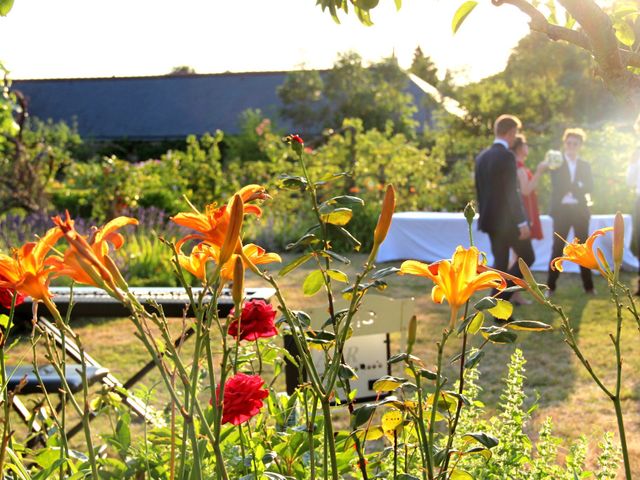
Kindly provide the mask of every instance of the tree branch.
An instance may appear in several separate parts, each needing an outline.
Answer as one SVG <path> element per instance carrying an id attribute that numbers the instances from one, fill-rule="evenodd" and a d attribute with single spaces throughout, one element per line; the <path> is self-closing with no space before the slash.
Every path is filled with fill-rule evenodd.
<path id="1" fill-rule="evenodd" d="M 605 82 L 612 91 L 621 93 L 637 105 L 640 105 L 640 78 L 627 70 L 627 66 L 640 67 L 640 56 L 634 52 L 621 48 L 609 17 L 593 0 L 557 0 L 565 8 L 583 29 L 578 31 L 549 23 L 544 15 L 535 7 L 526 0 L 492 0 L 492 5 L 499 6 L 509 4 L 519 9 L 531 19 L 530 24 L 531 30 L 543 33 L 553 40 L 563 40 L 580 47 L 591 53 L 599 67 L 600 73 Z"/>

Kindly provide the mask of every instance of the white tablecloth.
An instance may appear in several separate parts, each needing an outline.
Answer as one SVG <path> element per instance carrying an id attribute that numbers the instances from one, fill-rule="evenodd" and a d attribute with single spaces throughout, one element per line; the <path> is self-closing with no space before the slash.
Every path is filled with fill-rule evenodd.
<path id="1" fill-rule="evenodd" d="M 380 248 L 376 260 L 380 262 L 410 259 L 431 262 L 442 259 L 450 258 L 457 245 L 469 246 L 469 239 L 467 223 L 462 213 L 422 212 L 400 212 L 394 214 L 389 233 Z M 547 215 L 541 215 L 541 222 L 544 235 L 544 239 L 532 241 L 536 260 L 531 270 L 546 271 L 550 262 L 553 233 L 552 228 L 552 219 Z M 638 270 L 638 260 L 629 249 L 632 235 L 632 221 L 630 215 L 624 215 L 625 229 L 625 248 L 623 260 L 623 269 Z M 493 264 L 489 239 L 486 234 L 477 230 L 477 223 L 475 220 L 473 227 L 474 244 L 487 254 L 489 265 Z M 613 225 L 614 215 L 591 215 L 590 233 L 597 229 Z M 596 247 L 600 247 L 611 262 L 612 231 L 599 238 L 595 243 Z M 564 271 L 578 272 L 579 268 L 571 262 L 564 262 Z M 568 240 L 573 239 L 573 232 L 570 232 Z"/>

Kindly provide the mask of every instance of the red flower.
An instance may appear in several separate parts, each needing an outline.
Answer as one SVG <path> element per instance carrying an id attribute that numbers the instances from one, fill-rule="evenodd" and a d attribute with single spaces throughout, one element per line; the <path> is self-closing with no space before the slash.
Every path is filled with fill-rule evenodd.
<path id="1" fill-rule="evenodd" d="M 278 333 L 274 323 L 276 312 L 272 305 L 265 302 L 264 300 L 259 299 L 257 300 L 251 300 L 245 303 L 241 313 L 240 324 L 240 340 L 255 340 L 259 338 L 267 338 L 275 336 Z M 238 338 L 238 321 L 234 320 L 229 326 L 228 333 L 235 338 Z M 229 314 L 233 316 L 234 310 Z"/>
<path id="2" fill-rule="evenodd" d="M 247 421 L 258 414 L 263 405 L 263 401 L 269 394 L 267 389 L 261 388 L 264 384 L 264 380 L 259 375 L 248 375 L 239 373 L 234 376 L 226 380 L 225 385 L 222 406 L 222 424 L 229 423 L 234 425 L 238 425 Z M 216 397 L 219 397 L 219 387 L 216 393 Z"/>
<path id="3" fill-rule="evenodd" d="M 12 301 L 15 291 L 11 289 L 3 287 L 0 287 L 0 306 L 4 307 L 7 310 L 11 308 Z M 15 305 L 16 307 L 24 302 L 25 296 L 19 293 L 17 294 Z M 8 279 L 0 274 L 0 281 L 7 281 Z"/>
<path id="4" fill-rule="evenodd" d="M 300 144 L 304 144 L 304 142 L 302 138 L 298 135 L 296 134 L 292 134 L 294 135 L 290 135 L 290 139 Z"/>

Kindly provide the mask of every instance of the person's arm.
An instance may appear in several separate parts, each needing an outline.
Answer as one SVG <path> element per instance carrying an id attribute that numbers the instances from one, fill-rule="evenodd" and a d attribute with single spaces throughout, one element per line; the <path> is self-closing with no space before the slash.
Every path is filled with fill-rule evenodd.
<path id="1" fill-rule="evenodd" d="M 525 196 L 529 195 L 537 189 L 538 183 L 542 175 L 548 168 L 548 164 L 545 162 L 541 162 L 538 166 L 534 175 L 529 180 L 526 170 L 523 168 L 518 168 L 517 170 L 520 189 L 521 194 Z"/>

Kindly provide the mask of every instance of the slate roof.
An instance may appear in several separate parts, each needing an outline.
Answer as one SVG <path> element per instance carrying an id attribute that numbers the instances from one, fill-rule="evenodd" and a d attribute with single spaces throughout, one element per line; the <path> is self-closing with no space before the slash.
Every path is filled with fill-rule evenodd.
<path id="1" fill-rule="evenodd" d="M 277 117 L 281 103 L 276 92 L 277 87 L 283 83 L 288 72 L 254 72 L 248 73 L 200 74 L 170 76 L 27 80 L 13 80 L 13 88 L 19 90 L 26 96 L 30 115 L 43 119 L 63 120 L 70 124 L 75 121 L 81 137 L 88 139 L 131 139 L 146 140 L 183 138 L 190 134 L 201 134 L 219 129 L 231 134 L 239 132 L 238 117 L 246 109 L 260 109 L 267 117 L 277 119 L 277 125 L 288 131 L 293 127 Z M 420 99 L 425 95 L 413 82 L 409 82 L 408 90 L 414 97 L 419 110 L 415 116 L 420 125 L 430 121 L 430 112 L 425 110 Z"/>

